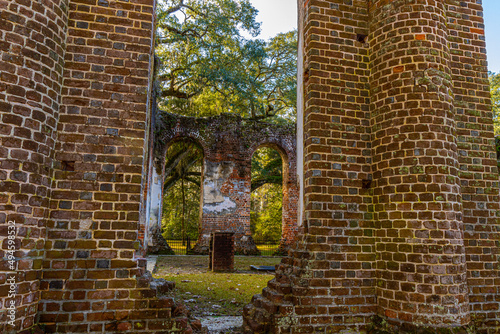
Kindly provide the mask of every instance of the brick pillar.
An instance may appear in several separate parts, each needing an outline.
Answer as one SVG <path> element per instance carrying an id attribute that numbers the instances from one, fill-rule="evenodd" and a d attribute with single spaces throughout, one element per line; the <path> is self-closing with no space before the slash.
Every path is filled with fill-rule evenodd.
<path id="1" fill-rule="evenodd" d="M 295 151 L 291 152 L 294 154 L 287 155 L 280 149 L 278 150 L 281 154 L 283 165 L 283 176 L 282 187 L 283 191 L 282 206 L 282 232 L 280 244 L 280 250 L 285 252 L 287 248 L 293 245 L 296 239 L 298 230 L 297 221 L 297 211 L 299 196 L 297 180 L 297 159 Z"/>
<path id="2" fill-rule="evenodd" d="M 20 1 L 0 0 L 0 7 L 0 260 L 0 333 L 22 332 L 34 324 L 40 298 L 39 288 L 49 205 L 53 151 L 56 135 L 56 128 L 59 117 L 59 110 L 66 37 L 68 4 L 65 0 L 31 1 Z M 8 232 L 15 232 L 15 253 L 9 253 Z M 7 310 L 11 302 L 15 303 L 15 322 L 8 324 L 11 319 L 7 317 Z M 10 282 L 15 282 L 15 298 L 8 298 Z M 15 262 L 12 269 L 8 261 L 8 255 L 15 255 Z"/>
<path id="3" fill-rule="evenodd" d="M 375 221 L 377 225 L 377 291 L 378 313 L 393 323 L 421 325 L 437 327 L 458 327 L 469 322 L 469 311 L 462 220 L 462 207 L 458 169 L 458 161 L 450 64 L 450 54 L 447 42 L 448 34 L 444 0 L 412 1 L 399 0 L 393 1 L 380 0 L 370 3 L 371 31 L 370 37 L 372 73 L 371 80 L 371 109 Z"/>
<path id="4" fill-rule="evenodd" d="M 320 0 L 299 1 L 299 37 L 303 42 L 300 77 L 304 80 L 298 83 L 303 111 L 299 118 L 298 133 L 305 135 L 299 140 L 301 161 L 297 161 L 303 171 L 302 176 L 304 200 L 301 204 L 303 221 L 298 237 L 298 243 L 277 268 L 275 279 L 271 280 L 261 294 L 254 296 L 252 303 L 244 309 L 244 329 L 246 333 L 335 333 L 351 331 L 357 333 L 364 333 L 376 309 L 374 233 L 372 218 L 371 192 L 363 185 L 371 179 L 369 104 L 369 70 L 368 45 L 357 39 L 358 35 L 368 35 L 368 10 L 366 1 Z"/>
<path id="5" fill-rule="evenodd" d="M 459 174 L 461 182 L 463 204 L 464 238 L 466 251 L 470 308 L 480 329 L 489 328 L 489 333 L 496 333 L 500 324 L 500 286 L 498 282 L 500 275 L 498 260 L 500 254 L 499 233 L 499 211 L 500 207 L 498 173 L 497 167 L 487 66 L 483 16 L 481 2 L 474 0 L 463 0 L 458 2 L 447 0 L 449 39 L 457 131 L 457 141 L 460 167 Z"/>
<path id="6" fill-rule="evenodd" d="M 85 332 L 143 332 L 152 333 L 165 332 L 174 326 L 181 332 L 189 327 L 186 317 L 170 298 L 158 298 L 169 286 L 152 280 L 145 272 L 145 261 L 139 258 L 142 254 L 139 216 L 148 171 L 144 169 L 149 125 L 148 93 L 151 86 L 150 72 L 153 49 L 154 1 L 76 0 L 70 2 L 61 109 L 57 135 L 50 217 L 47 223 L 46 249 L 40 286 L 42 301 L 39 306 L 39 322 L 45 324 L 46 332 L 66 333 Z M 172 319 L 178 315 L 183 319 Z"/>

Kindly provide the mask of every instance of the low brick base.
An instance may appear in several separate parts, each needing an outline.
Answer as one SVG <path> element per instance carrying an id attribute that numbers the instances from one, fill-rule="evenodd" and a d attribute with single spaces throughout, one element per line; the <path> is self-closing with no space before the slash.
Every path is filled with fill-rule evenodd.
<path id="1" fill-rule="evenodd" d="M 230 272 L 234 270 L 234 234 L 230 233 L 216 232 L 217 233 L 212 233 L 210 241 L 209 266 L 210 269 L 215 272 Z"/>

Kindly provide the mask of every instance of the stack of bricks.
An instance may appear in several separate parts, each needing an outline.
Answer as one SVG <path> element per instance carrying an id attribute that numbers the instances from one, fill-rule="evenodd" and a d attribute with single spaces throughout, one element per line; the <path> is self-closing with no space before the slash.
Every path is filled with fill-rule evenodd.
<path id="1" fill-rule="evenodd" d="M 155 156 L 158 178 L 164 180 L 165 159 L 168 148 L 172 143 L 181 140 L 195 141 L 203 152 L 203 159 L 202 210 L 200 220 L 199 239 L 193 251 L 200 254 L 208 254 L 210 234 L 219 231 L 235 233 L 236 254 L 259 254 L 251 236 L 250 223 L 251 169 L 252 156 L 260 147 L 271 147 L 280 153 L 283 163 L 283 199 L 281 248 L 286 249 L 294 243 L 297 232 L 297 207 L 298 199 L 296 145 L 295 126 L 272 124 L 250 120 L 245 120 L 235 114 L 224 114 L 207 118 L 186 117 L 162 112 L 157 125 L 155 144 Z M 149 199 L 154 202 L 150 206 L 155 212 L 150 213 L 150 217 L 158 217 L 158 221 L 149 222 L 148 230 L 159 234 L 161 228 L 156 228 L 161 222 L 161 205 L 157 205 L 163 196 Z M 156 186 L 160 194 L 163 190 L 160 181 Z M 150 239 L 160 239 L 151 235 Z"/>
<path id="2" fill-rule="evenodd" d="M 234 270 L 234 234 L 226 232 L 215 232 L 211 234 L 210 242 L 209 263 L 209 269 L 215 272 L 229 272 Z"/>
<path id="3" fill-rule="evenodd" d="M 303 28 L 298 34 L 304 39 L 304 221 L 299 234 L 300 245 L 279 266 L 276 277 L 245 309 L 245 329 L 247 333 L 351 332 L 363 333 L 382 323 L 391 332 L 425 330 L 446 333 L 476 329 L 482 333 L 497 333 L 500 322 L 498 243 L 499 189 L 487 73 L 481 1 L 472 0 L 375 0 L 371 1 L 333 0 L 329 1 L 309 0 L 299 4 L 304 13 L 299 19 Z"/>

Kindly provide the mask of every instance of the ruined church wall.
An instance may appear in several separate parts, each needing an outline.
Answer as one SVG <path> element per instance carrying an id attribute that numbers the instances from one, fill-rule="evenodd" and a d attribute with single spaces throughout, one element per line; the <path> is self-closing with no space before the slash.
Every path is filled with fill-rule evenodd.
<path id="1" fill-rule="evenodd" d="M 148 144 L 150 78 L 153 48 L 154 1 L 136 1 L 78 0 L 69 2 L 1 1 L 1 77 L 2 146 L 1 150 L 2 224 L 2 258 L 8 246 L 6 221 L 15 221 L 18 234 L 16 240 L 16 323 L 7 327 L 5 301 L 10 286 L 6 280 L 7 267 L 0 272 L 1 296 L 1 332 L 28 333 L 36 322 L 48 333 L 93 333 L 116 332 L 155 333 L 175 329 L 182 332 L 190 329 L 186 311 L 176 305 L 173 299 L 161 296 L 172 286 L 154 281 L 146 273 L 139 233 L 141 198 L 145 192 L 147 173 L 143 174 Z"/>
<path id="2" fill-rule="evenodd" d="M 45 250 L 46 229 L 48 222 L 52 181 L 51 175 L 60 109 L 67 27 L 68 1 L 0 1 L 0 187 L 0 258 L 2 258 L 0 272 L 0 332 L 6 333 L 14 328 L 20 331 L 31 327 L 35 323 L 40 301 L 40 281 Z M 14 300 L 15 320 L 12 327 L 7 312 Z M 7 236 L 13 236 L 12 231 L 16 234 L 14 254 L 7 251 L 12 247 Z M 11 283 L 14 288 L 15 298 L 9 298 Z M 16 258 L 10 267 L 11 255 Z"/>
<path id="3" fill-rule="evenodd" d="M 243 119 L 237 115 L 227 114 L 205 118 L 184 117 L 161 112 L 158 116 L 158 122 L 155 154 L 157 163 L 156 168 L 163 173 L 166 155 L 169 145 L 177 140 L 193 140 L 203 149 L 203 166 L 200 234 L 195 252 L 208 252 L 208 243 L 211 232 L 235 232 L 236 252 L 246 254 L 258 251 L 251 238 L 250 221 L 251 169 L 251 159 L 254 152 L 260 147 L 267 146 L 277 149 L 282 155 L 284 165 L 283 172 L 283 193 L 282 241 L 284 247 L 293 243 L 297 230 L 297 206 L 298 196 L 296 170 L 296 143 L 294 127 Z M 150 221 L 149 230 L 160 222 Z M 159 206 L 153 204 L 154 210 L 158 210 Z M 158 201 L 155 197 L 152 201 Z"/>

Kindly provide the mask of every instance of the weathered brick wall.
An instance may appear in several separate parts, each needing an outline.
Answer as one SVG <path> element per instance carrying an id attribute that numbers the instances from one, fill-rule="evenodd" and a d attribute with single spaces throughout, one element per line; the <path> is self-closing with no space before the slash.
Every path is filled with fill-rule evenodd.
<path id="1" fill-rule="evenodd" d="M 28 331 L 37 318 L 47 332 L 80 332 L 93 333 L 116 332 L 151 333 L 170 331 L 191 332 L 186 309 L 175 304 L 172 298 L 160 297 L 171 287 L 163 282 L 155 282 L 146 272 L 138 235 L 143 179 L 144 152 L 148 136 L 148 96 L 153 40 L 153 1 L 78 1 L 61 2 L 2 1 L 1 8 L 0 34 L 2 38 L 1 77 L 2 146 L 1 150 L 2 224 L 2 266 L 6 265 L 7 234 L 6 221 L 15 221 L 18 233 L 16 259 L 16 326 L 7 326 L 5 305 L 8 288 L 4 266 L 0 275 L 2 311 L 0 316 L 2 333 Z"/>
<path id="2" fill-rule="evenodd" d="M 2 259 L 0 267 L 0 332 L 19 331 L 29 328 L 34 324 L 40 298 L 40 281 L 49 205 L 53 151 L 56 138 L 56 128 L 59 117 L 67 24 L 68 1 L 2 1 L 0 3 L 0 191 L 0 255 Z M 7 309 L 13 298 L 7 298 L 10 286 L 5 280 L 14 276 L 17 287 L 15 301 L 16 319 L 12 327 L 8 322 Z M 14 271 L 10 268 L 8 260 L 8 222 L 14 222 L 17 236 L 15 240 L 16 249 Z"/>
<path id="3" fill-rule="evenodd" d="M 309 0 L 301 2 L 304 45 L 304 176 L 305 188 L 304 221 L 297 248 L 282 262 L 276 276 L 245 310 L 245 328 L 247 332 L 299 333 L 355 331 L 361 333 L 366 332 L 377 314 L 392 331 L 411 331 L 423 327 L 440 328 L 444 333 L 474 322 L 479 332 L 497 333 L 499 328 L 498 279 L 498 177 L 494 150 L 491 107 L 489 99 L 481 2 L 477 1 L 428 0 L 330 1 Z M 343 182 L 352 182 L 359 189 L 329 187 L 336 173 Z M 356 173 L 358 166 L 348 163 L 353 148 L 366 148 L 355 160 L 366 173 Z M 349 125 L 360 138 L 345 145 L 337 137 L 349 136 Z M 332 153 L 339 150 L 347 162 L 338 161 Z M 357 202 L 364 203 L 351 214 L 349 204 Z M 337 125 L 333 116 L 341 114 L 341 124 Z M 350 101 L 363 112 L 356 112 Z"/>
<path id="4" fill-rule="evenodd" d="M 499 211 L 500 206 L 498 175 L 493 128 L 485 45 L 483 14 L 481 1 L 447 1 L 448 37 L 451 59 L 450 64 L 453 86 L 459 171 L 463 208 L 463 230 L 467 270 L 467 279 L 471 317 L 479 322 L 483 328 L 489 328 L 489 333 L 497 333 L 500 327 L 499 279 L 500 275 L 498 263 L 500 259 L 499 228 Z"/>
<path id="5" fill-rule="evenodd" d="M 267 146 L 274 148 L 280 153 L 283 163 L 283 187 L 282 246 L 286 247 L 294 242 L 297 231 L 297 209 L 298 193 L 296 171 L 296 150 L 295 127 L 245 120 L 236 115 L 227 114 L 206 118 L 198 118 L 178 116 L 162 112 L 158 119 L 155 141 L 156 145 L 155 152 L 159 180 L 162 177 L 167 149 L 172 142 L 183 139 L 196 141 L 202 149 L 204 154 L 203 165 L 200 234 L 198 242 L 194 249 L 200 253 L 208 253 L 209 240 L 211 232 L 235 232 L 236 252 L 246 254 L 256 253 L 257 250 L 251 236 L 250 225 L 251 163 L 252 154 L 260 147 Z M 161 233 L 161 229 L 156 227 L 161 223 L 160 205 L 149 205 L 156 212 L 149 215 L 156 220 L 150 220 L 147 229 L 153 233 Z M 153 196 L 152 201 L 162 201 L 161 197 Z M 155 185 L 161 187 L 161 181 Z M 158 238 L 151 237 L 150 241 Z"/>
<path id="6" fill-rule="evenodd" d="M 465 252 L 463 240 L 462 212 L 453 98 L 447 23 L 444 1 L 423 1 L 412 3 L 401 1 L 373 1 L 370 7 L 371 23 L 370 28 L 371 104 L 374 221 L 376 221 L 377 252 L 377 297 L 378 313 L 396 322 L 433 325 L 439 327 L 457 327 L 470 322 L 466 277 Z"/>

